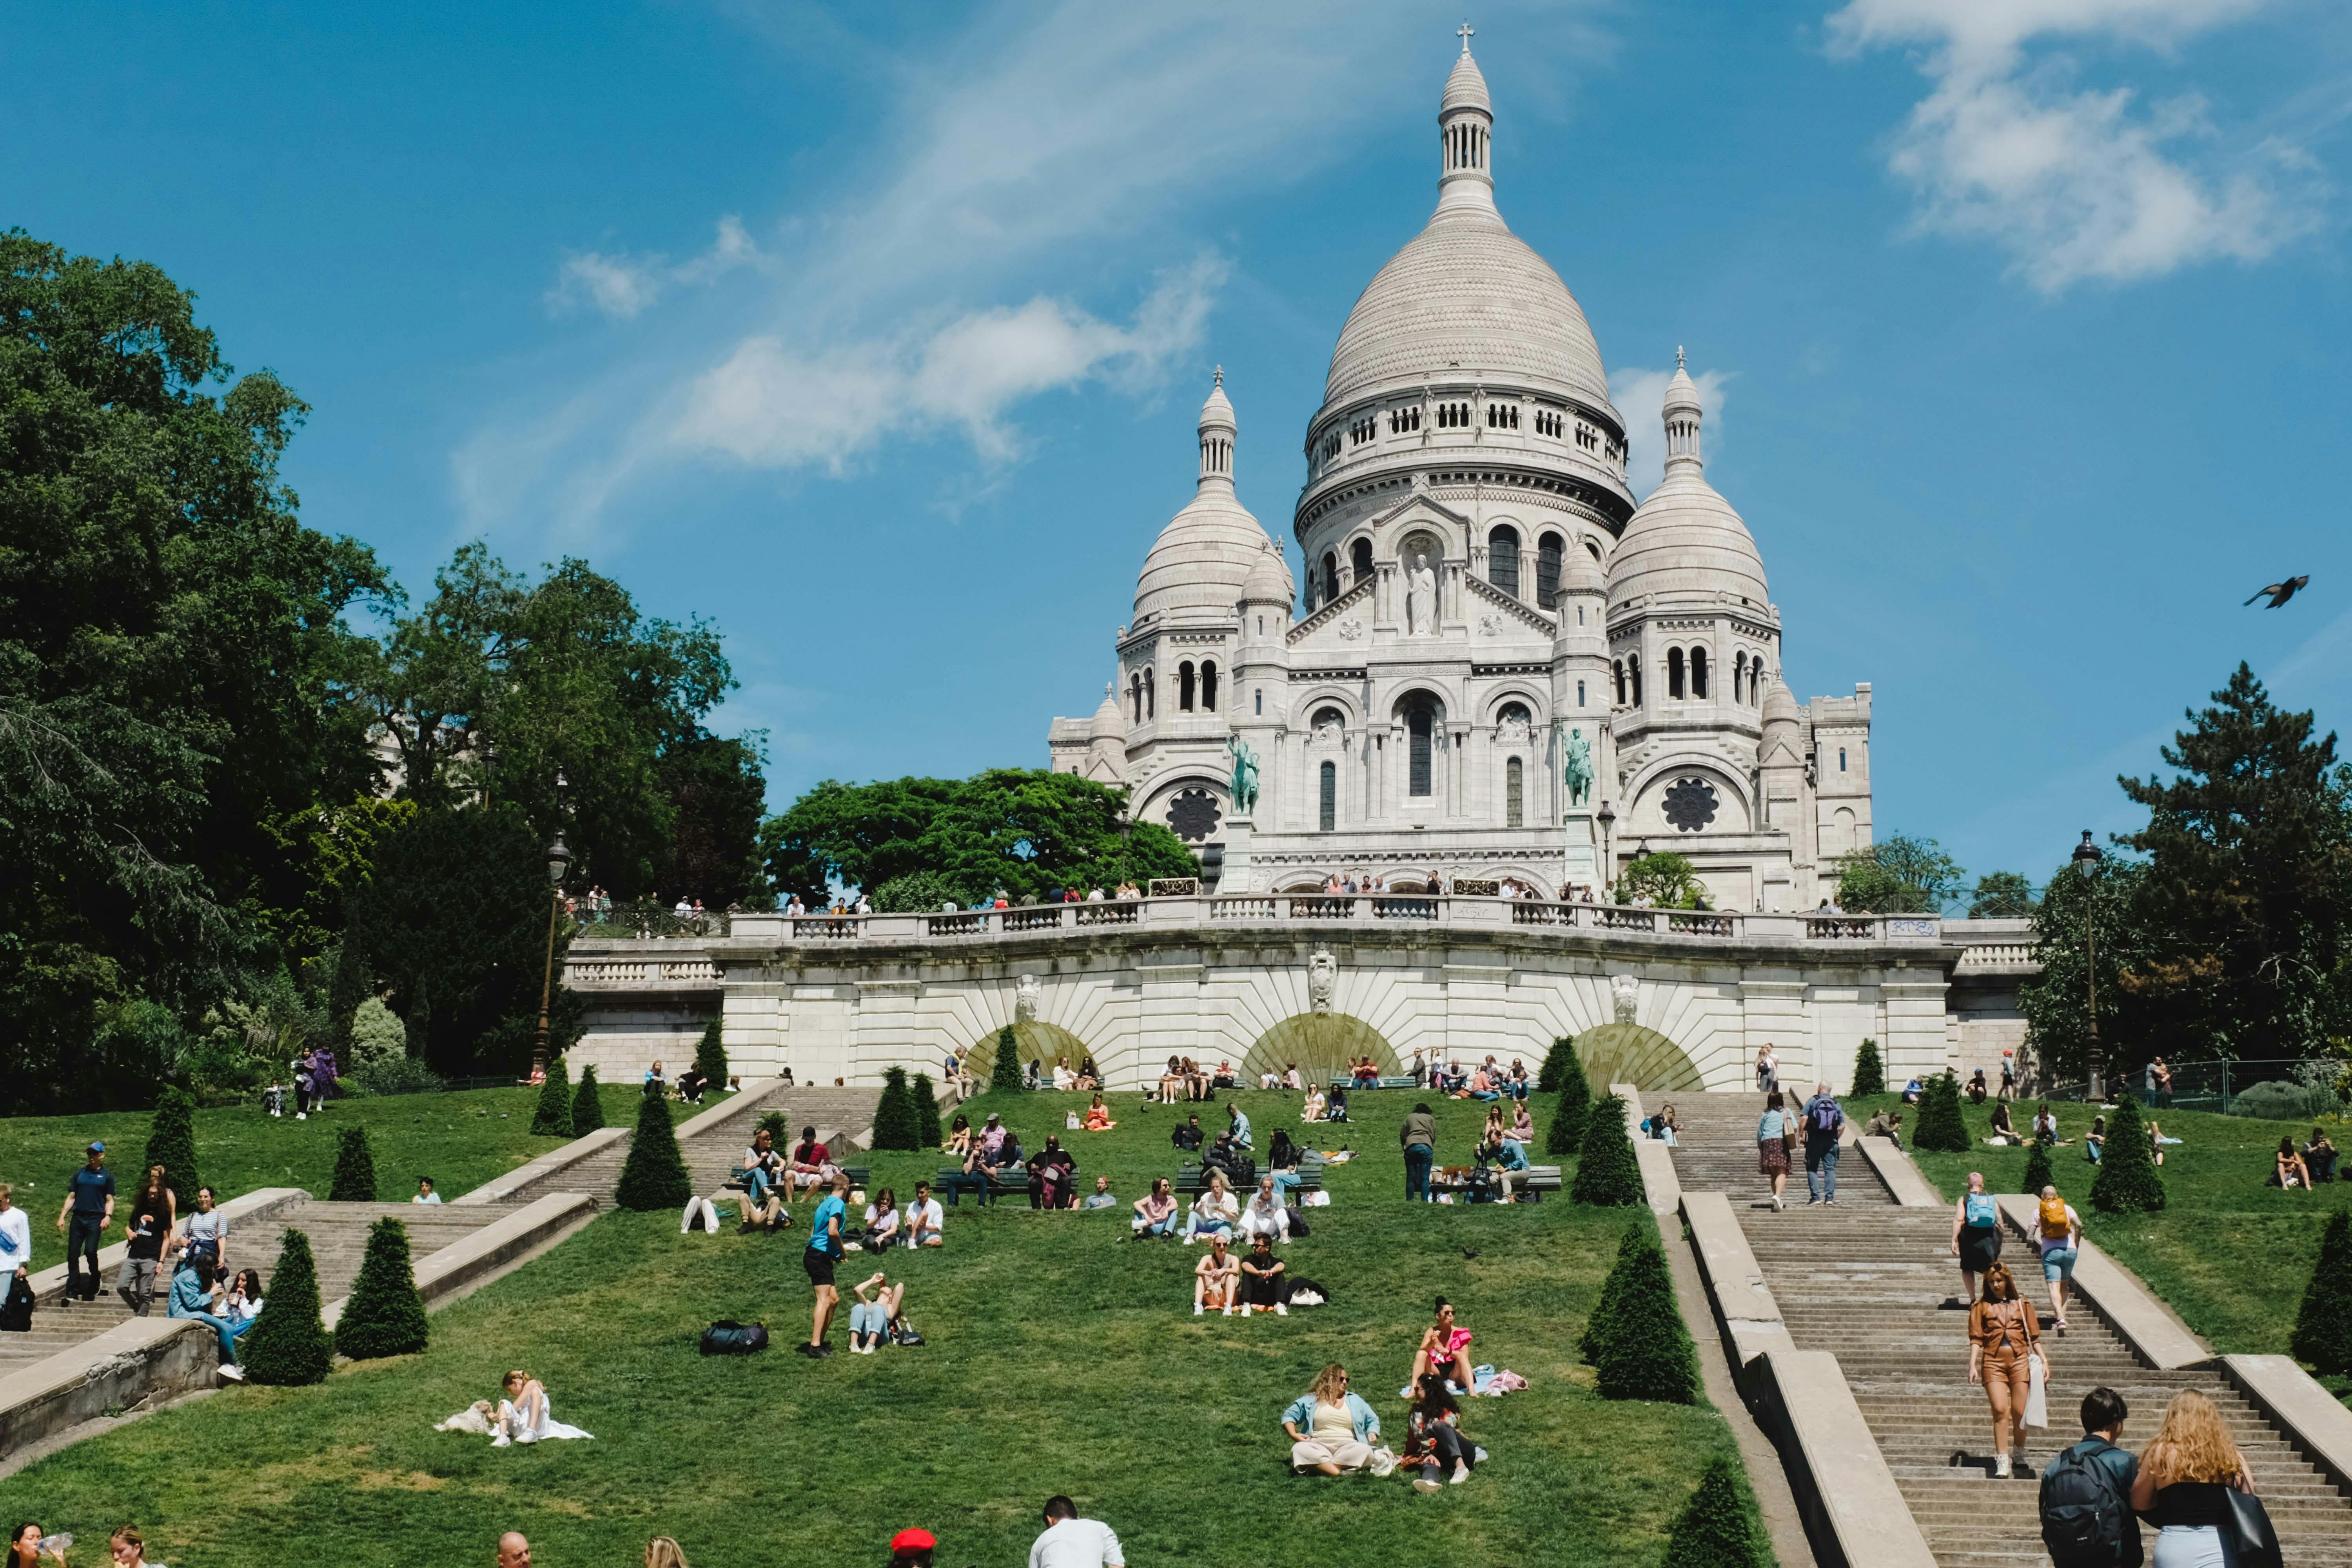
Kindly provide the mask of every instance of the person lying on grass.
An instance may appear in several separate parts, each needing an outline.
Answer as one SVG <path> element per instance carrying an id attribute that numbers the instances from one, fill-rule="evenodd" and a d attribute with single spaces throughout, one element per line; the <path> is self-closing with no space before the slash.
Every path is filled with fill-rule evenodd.
<path id="1" fill-rule="evenodd" d="M 904 1280 L 893 1286 L 879 1270 L 852 1289 L 856 1299 L 850 1311 L 850 1350 L 853 1354 L 870 1354 L 882 1344 L 890 1342 L 890 1329 L 902 1306 L 906 1287 Z"/>
<path id="2" fill-rule="evenodd" d="M 1283 1279 L 1286 1265 L 1273 1254 L 1270 1237 L 1263 1231 L 1253 1234 L 1250 1252 L 1240 1260 L 1241 1278 L 1239 1298 L 1245 1315 L 1271 1310 L 1277 1315 L 1287 1316 Z"/>
<path id="3" fill-rule="evenodd" d="M 1380 1435 L 1379 1417 L 1369 1404 L 1349 1390 L 1349 1376 L 1344 1367 L 1333 1363 L 1317 1376 L 1310 1390 L 1284 1411 L 1281 1425 L 1292 1440 L 1291 1465 L 1294 1471 L 1314 1470 L 1329 1477 L 1362 1468 L 1370 1463 Z"/>
<path id="4" fill-rule="evenodd" d="M 1194 1315 L 1202 1315 L 1205 1310 L 1215 1310 L 1230 1317 L 1235 1309 L 1239 1278 L 1238 1263 L 1229 1254 L 1227 1238 L 1222 1233 L 1213 1237 L 1209 1250 L 1195 1265 Z"/>

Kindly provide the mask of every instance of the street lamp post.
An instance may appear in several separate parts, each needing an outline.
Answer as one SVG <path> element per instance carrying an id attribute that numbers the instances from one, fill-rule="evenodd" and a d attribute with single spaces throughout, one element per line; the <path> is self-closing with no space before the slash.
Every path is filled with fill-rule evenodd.
<path id="1" fill-rule="evenodd" d="M 549 1010 L 551 993 L 552 946 L 562 906 L 560 889 L 572 858 L 560 829 L 545 853 L 551 886 L 550 916 L 541 1000 L 534 1037 L 532 1081 L 543 1083 L 548 1064 Z"/>
<path id="2" fill-rule="evenodd" d="M 1612 830 L 1616 816 L 1608 800 L 1603 798 L 1596 814 L 1601 836 L 1601 858 L 1597 871 L 1604 889 L 1614 887 L 1616 868 L 1613 857 Z"/>
<path id="3" fill-rule="evenodd" d="M 2082 871 L 2085 901 L 2086 985 L 2089 1024 L 2088 1072 L 2090 1096 L 2095 1102 L 2105 1100 L 2104 1059 L 2099 1039 L 2095 982 L 2095 893 L 2094 869 L 2104 855 L 2093 843 L 2093 830 L 2084 830 L 2081 843 L 2073 850 L 2072 860 Z"/>

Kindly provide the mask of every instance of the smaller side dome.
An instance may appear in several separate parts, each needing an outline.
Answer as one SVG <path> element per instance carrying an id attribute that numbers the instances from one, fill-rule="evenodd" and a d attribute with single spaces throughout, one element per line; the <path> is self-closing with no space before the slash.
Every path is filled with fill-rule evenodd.
<path id="1" fill-rule="evenodd" d="M 1294 601 L 1296 595 L 1295 583 L 1284 554 L 1269 542 L 1268 547 L 1251 567 L 1244 582 L 1240 597 L 1242 604 L 1265 603 L 1288 605 Z"/>
<path id="2" fill-rule="evenodd" d="M 1799 706 L 1785 681 L 1774 679 L 1766 691 L 1761 705 L 1762 718 L 1765 725 L 1786 724 L 1793 726 L 1800 721 Z"/>
<path id="3" fill-rule="evenodd" d="M 1115 682 L 1107 682 L 1105 698 L 1094 714 L 1089 728 L 1089 736 L 1092 741 L 1114 740 L 1123 742 L 1126 734 L 1126 719 L 1117 700 Z"/>
<path id="4" fill-rule="evenodd" d="M 1606 575 L 1601 564 L 1580 540 L 1571 540 L 1561 553 L 1559 586 L 1559 593 L 1579 593 L 1601 595 L 1607 592 Z"/>

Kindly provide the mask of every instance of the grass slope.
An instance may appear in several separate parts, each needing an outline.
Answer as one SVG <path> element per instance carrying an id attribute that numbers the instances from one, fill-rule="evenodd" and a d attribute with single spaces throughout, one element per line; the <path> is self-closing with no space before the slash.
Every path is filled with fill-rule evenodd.
<path id="1" fill-rule="evenodd" d="M 941 1536 L 943 1564 L 1022 1562 L 1045 1498 L 1063 1490 L 1118 1530 L 1131 1562 L 1203 1565 L 1273 1560 L 1418 1568 L 1433 1562 L 1544 1567 L 1662 1563 L 1666 1535 L 1710 1457 L 1737 1454 L 1727 1425 L 1708 1408 L 1601 1401 L 1575 1346 L 1626 1218 L 1556 1201 L 1512 1209 L 1406 1205 L 1394 1128 L 1412 1100 L 1392 1093 L 1358 1096 L 1361 1121 L 1315 1142 L 1367 1152 L 1330 1173 L 1331 1207 L 1311 1211 L 1316 1234 L 1284 1249 L 1292 1270 L 1328 1284 L 1334 1304 L 1280 1319 L 1191 1318 L 1190 1275 L 1198 1249 L 1129 1240 L 1126 1212 L 1034 1214 L 1023 1207 L 951 1210 L 942 1252 L 887 1258 L 928 1346 L 854 1359 L 837 1324 L 833 1359 L 813 1364 L 787 1349 L 806 1333 L 809 1290 L 798 1261 L 805 1229 L 787 1237 L 679 1236 L 674 1215 L 611 1214 L 547 1257 L 436 1315 L 426 1353 L 344 1368 L 316 1389 L 234 1389 L 71 1447 L 11 1479 L 11 1513 L 98 1539 L 114 1521 L 137 1518 L 156 1557 L 187 1568 L 316 1561 L 321 1521 L 332 1521 L 333 1557 L 356 1563 L 485 1561 L 500 1530 L 522 1529 L 545 1564 L 635 1562 L 650 1534 L 674 1533 L 698 1568 L 768 1568 L 779 1552 L 817 1566 L 879 1562 L 895 1530 L 919 1523 Z M 1431 1296 L 1454 1298 L 1478 1360 L 1525 1373 L 1529 1392 L 1465 1403 L 1465 1429 L 1496 1456 L 1472 1484 L 1425 1496 L 1396 1478 L 1293 1479 L 1278 1415 L 1328 1360 L 1346 1363 L 1401 1448 L 1405 1416 L 1399 1395 Z M 494 1450 L 482 1439 L 429 1430 L 519 1364 L 546 1379 L 559 1416 L 597 1434 L 595 1441 Z M 1118 1095 L 1116 1131 L 1065 1135 L 1086 1175 L 1108 1172 L 1123 1204 L 1178 1163 L 1166 1137 L 1176 1118 Z M 768 1321 L 776 1348 L 749 1360 L 700 1358 L 698 1331 L 723 1317 Z M 1034 1148 L 1082 1096 L 1008 1096 L 1016 1130 Z M 936 1153 L 876 1155 L 877 1179 L 905 1193 L 940 1163 Z M 1466 1159 L 1479 1108 L 1444 1105 L 1440 1160 Z M 1261 1150 L 1296 1105 L 1285 1095 L 1244 1094 Z M 841 1278 L 863 1279 L 873 1260 L 852 1254 Z"/>

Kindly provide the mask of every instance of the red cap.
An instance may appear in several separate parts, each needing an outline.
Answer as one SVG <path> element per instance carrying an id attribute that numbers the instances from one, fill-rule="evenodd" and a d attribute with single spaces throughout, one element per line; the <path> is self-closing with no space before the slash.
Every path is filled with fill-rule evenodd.
<path id="1" fill-rule="evenodd" d="M 928 1550 L 936 1548 L 937 1542 L 931 1533 L 919 1528 L 911 1528 L 902 1531 L 893 1537 L 889 1544 L 894 1552 L 903 1550 Z"/>

